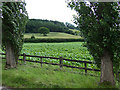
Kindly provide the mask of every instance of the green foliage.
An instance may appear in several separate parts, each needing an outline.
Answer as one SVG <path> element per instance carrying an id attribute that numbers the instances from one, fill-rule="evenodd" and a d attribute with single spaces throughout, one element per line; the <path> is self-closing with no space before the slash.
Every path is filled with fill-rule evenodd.
<path id="1" fill-rule="evenodd" d="M 47 35 L 50 31 L 48 28 L 44 27 L 40 27 L 38 30 L 39 33 L 45 35 L 43 36 L 47 36 Z"/>
<path id="2" fill-rule="evenodd" d="M 64 32 L 70 34 L 75 35 L 75 33 L 71 30 L 67 30 Z"/>
<path id="3" fill-rule="evenodd" d="M 21 49 L 22 51 L 23 39 L 23 34 L 25 30 L 25 26 L 28 18 L 27 15 L 27 13 L 25 7 L 26 4 L 23 2 L 5 2 L 3 3 L 2 12 L 3 17 L 2 20 L 2 33 L 3 33 L 2 37 L 3 41 L 2 39 L 3 45 L 2 43 L 4 51 L 5 49 L 7 44 L 11 44 L 12 47 L 15 53 L 16 59 L 19 53 L 20 54 Z"/>
<path id="4" fill-rule="evenodd" d="M 32 34 L 31 39 L 35 39 L 35 36 L 33 35 Z"/>
<path id="5" fill-rule="evenodd" d="M 64 43 L 25 43 L 23 48 L 22 53 L 25 53 L 29 55 L 47 56 L 56 57 L 62 57 L 68 59 L 78 60 L 87 61 L 93 61 L 93 57 L 89 54 L 89 52 L 86 47 L 84 47 L 82 46 L 83 42 L 68 42 Z M 64 64 L 71 65 L 75 65 L 80 67 L 84 67 L 84 64 L 78 63 L 74 62 L 76 63 L 72 63 L 68 61 L 64 61 Z M 51 59 L 43 59 L 43 61 L 54 63 L 59 63 L 59 60 Z M 90 68 L 97 68 L 95 64 L 93 65 L 88 64 L 87 67 Z M 32 58 L 27 57 L 26 59 L 37 60 L 39 61 L 41 59 L 37 58 L 34 58 L 30 57 Z"/>
<path id="6" fill-rule="evenodd" d="M 65 25 L 67 27 L 70 29 L 78 29 L 78 27 L 76 27 L 70 23 L 66 22 Z"/>
<path id="7" fill-rule="evenodd" d="M 80 36 L 80 31 L 75 29 L 68 29 L 70 30 L 66 30 L 65 33 L 72 34 L 73 35 Z"/>
<path id="8" fill-rule="evenodd" d="M 33 39 L 29 38 L 26 38 L 25 37 L 24 42 L 29 43 L 34 43 L 47 42 L 84 42 L 84 39 L 80 38 L 77 39 L 76 37 L 76 39 L 72 38 L 68 39 L 62 38 L 39 38 Z"/>
<path id="9" fill-rule="evenodd" d="M 88 47 L 95 60 L 97 65 L 100 66 L 100 58 L 102 57 L 104 49 L 111 53 L 111 58 L 116 69 L 120 69 L 120 36 L 119 23 L 119 19 L 120 17 L 118 17 L 119 13 L 118 12 L 119 7 L 117 2 L 109 2 L 105 3 L 99 2 L 90 2 L 90 5 L 86 5 L 86 3 L 85 2 L 81 2 L 77 0 L 78 1 L 72 0 L 68 0 L 68 6 L 75 10 L 78 14 L 76 18 L 76 21 L 79 26 L 80 29 L 83 36 L 84 37 Z"/>
<path id="10" fill-rule="evenodd" d="M 41 27 L 47 27 L 50 31 L 51 32 L 64 32 L 65 30 L 69 30 L 68 29 L 64 24 L 63 22 L 55 21 L 48 20 L 34 19 L 29 19 L 29 20 L 26 26 L 26 31 L 24 32 L 29 33 L 38 33 L 38 29 Z"/>
<path id="11" fill-rule="evenodd" d="M 106 86 L 111 86 L 111 83 L 107 81 L 105 81 L 99 85 L 104 86 L 102 85 Z"/>
<path id="12" fill-rule="evenodd" d="M 87 47 L 87 43 L 85 41 L 82 46 L 85 47 Z"/>

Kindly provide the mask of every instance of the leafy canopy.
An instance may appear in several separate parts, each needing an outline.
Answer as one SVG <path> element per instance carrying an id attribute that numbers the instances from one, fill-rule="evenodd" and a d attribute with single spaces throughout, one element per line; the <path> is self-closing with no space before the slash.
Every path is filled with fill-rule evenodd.
<path id="1" fill-rule="evenodd" d="M 63 32 L 69 29 L 69 28 L 65 26 L 63 22 L 56 21 L 48 20 L 34 19 L 29 19 L 29 20 L 26 26 L 26 31 L 24 32 L 29 33 L 39 33 L 38 29 L 41 27 L 47 27 L 50 31 L 51 32 Z"/>
<path id="2" fill-rule="evenodd" d="M 18 56 L 18 53 L 19 55 L 22 48 L 23 42 L 23 35 L 25 30 L 25 26 L 27 22 L 28 18 L 27 12 L 25 8 L 25 5 L 27 5 L 23 2 L 5 2 L 3 3 L 2 12 L 3 17 L 2 20 L 2 34 L 3 32 L 2 38 L 3 44 L 2 44 L 4 51 L 5 49 L 7 44 L 11 44 L 12 48 L 13 50 L 14 48 L 15 56 Z"/>
<path id="3" fill-rule="evenodd" d="M 38 33 L 45 35 L 43 36 L 47 36 L 47 35 L 50 31 L 48 28 L 44 27 L 40 27 L 38 31 L 40 32 Z"/>
<path id="4" fill-rule="evenodd" d="M 81 31 L 84 38 L 87 43 L 87 46 L 90 52 L 93 56 L 98 66 L 100 66 L 101 56 L 103 55 L 103 51 L 106 50 L 110 52 L 112 61 L 113 61 L 115 68 L 118 69 L 120 68 L 120 33 L 119 26 L 120 20 L 119 22 L 120 17 L 118 17 L 119 15 L 118 11 L 119 7 L 118 3 L 116 2 L 90 2 L 90 4 L 84 3 L 86 2 L 81 2 L 78 0 L 67 0 L 68 6 L 69 7 L 77 12 L 77 16 L 75 17 L 75 21 L 78 26 L 79 26 L 80 30 Z"/>

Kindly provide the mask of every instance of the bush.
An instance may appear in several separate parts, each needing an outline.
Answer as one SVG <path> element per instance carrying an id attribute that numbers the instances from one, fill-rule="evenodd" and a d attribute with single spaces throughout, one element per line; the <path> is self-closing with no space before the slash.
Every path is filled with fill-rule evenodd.
<path id="1" fill-rule="evenodd" d="M 58 38 L 60 39 L 54 38 L 55 39 L 51 38 L 45 38 L 39 39 L 41 38 L 37 39 L 26 38 L 25 37 L 24 42 L 29 43 L 35 43 L 48 42 L 84 42 L 84 39 L 80 38 L 82 39 L 62 39 Z"/>
<path id="2" fill-rule="evenodd" d="M 31 39 L 35 39 L 35 36 L 33 35 L 32 34 Z"/>
<path id="3" fill-rule="evenodd" d="M 70 34 L 75 35 L 75 33 L 71 30 L 67 30 L 64 32 Z"/>
<path id="4" fill-rule="evenodd" d="M 80 31 L 76 30 L 75 31 L 73 30 L 67 30 L 63 32 L 74 35 L 80 35 Z"/>
<path id="5" fill-rule="evenodd" d="M 87 47 L 87 43 L 85 41 L 82 45 L 83 47 Z"/>

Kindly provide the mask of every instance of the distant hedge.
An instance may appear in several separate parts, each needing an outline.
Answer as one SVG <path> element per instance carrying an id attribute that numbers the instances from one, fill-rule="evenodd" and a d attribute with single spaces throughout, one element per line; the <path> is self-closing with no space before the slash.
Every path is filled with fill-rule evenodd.
<path id="1" fill-rule="evenodd" d="M 24 42 L 29 43 L 35 43 L 48 42 L 84 42 L 84 39 L 80 38 L 82 39 L 62 39 L 58 38 L 60 39 L 54 38 L 46 38 L 48 39 L 44 38 L 40 39 L 41 38 L 37 39 L 39 38 L 33 39 L 29 38 L 25 38 L 24 41 Z"/>

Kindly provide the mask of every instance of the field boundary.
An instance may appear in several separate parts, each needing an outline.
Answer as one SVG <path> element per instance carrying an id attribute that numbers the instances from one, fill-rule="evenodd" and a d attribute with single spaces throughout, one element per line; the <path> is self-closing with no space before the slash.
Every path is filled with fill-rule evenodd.
<path id="1" fill-rule="evenodd" d="M 82 38 L 77 38 L 79 39 L 75 38 L 74 39 L 72 38 L 67 39 L 69 38 L 64 39 L 66 38 L 37 38 L 33 39 L 29 38 L 25 38 L 24 41 L 26 43 L 38 43 L 45 42 L 49 43 L 52 42 L 50 43 L 55 42 L 53 43 L 58 42 L 84 42 L 84 39 Z"/>
<path id="2" fill-rule="evenodd" d="M 61 66 L 60 67 L 61 70 L 63 67 L 67 67 L 74 68 L 81 69 L 85 70 L 85 74 L 87 74 L 88 69 L 90 71 L 95 71 L 100 72 L 100 69 L 97 69 L 87 68 L 87 64 L 96 64 L 94 62 L 88 61 L 75 60 L 71 59 L 66 59 L 61 57 L 57 58 L 59 57 L 53 57 L 39 56 L 31 55 L 27 55 L 24 53 L 18 56 L 23 56 L 23 59 L 19 59 L 19 60 L 24 62 L 24 63 L 28 62 L 32 62 L 39 63 L 41 64 L 41 68 L 43 64 L 48 64 Z M 68 65 L 63 64 L 63 60 L 67 61 L 74 62 L 84 63 L 84 67 L 80 67 Z M 57 63 L 53 63 L 43 62 L 42 59 L 45 58 L 46 58 L 59 60 L 59 64 Z M 27 60 L 26 57 L 33 57 L 40 58 L 40 61 Z M 2 55 L 7 55 L 4 53 L 0 53 Z M 120 72 L 117 73 L 120 74 Z M 4 59 L 6 58 L 1 58 Z"/>

